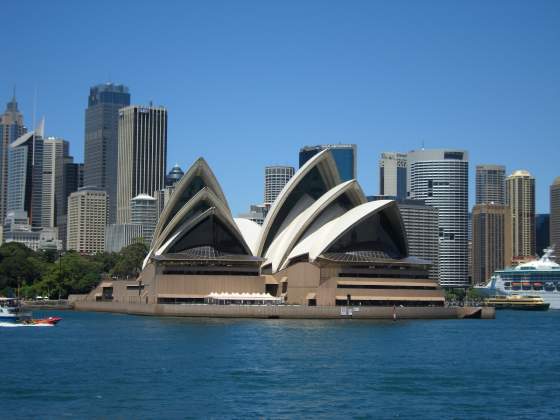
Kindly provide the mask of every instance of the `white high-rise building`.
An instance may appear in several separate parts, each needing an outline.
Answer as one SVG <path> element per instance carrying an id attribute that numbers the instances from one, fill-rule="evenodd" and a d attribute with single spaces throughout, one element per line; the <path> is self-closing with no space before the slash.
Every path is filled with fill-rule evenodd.
<path id="1" fill-rule="evenodd" d="M 43 143 L 42 203 L 42 226 L 48 228 L 53 228 L 56 224 L 56 190 L 62 188 L 62 175 L 61 173 L 64 169 L 64 158 L 68 156 L 69 146 L 68 142 L 60 138 L 48 137 Z"/>
<path id="2" fill-rule="evenodd" d="M 379 161 L 380 179 L 380 183 L 379 194 L 385 196 L 393 196 L 399 199 L 405 199 L 407 195 L 407 155 L 404 153 L 386 152 L 388 153 L 382 153 Z"/>
<path id="3" fill-rule="evenodd" d="M 131 223 L 131 210 L 130 205 L 131 199 L 141 194 L 153 194 L 164 187 L 166 178 L 167 128 L 167 110 L 162 107 L 146 107 L 133 105 L 119 110 L 118 140 L 117 219 L 117 224 L 126 224 Z"/>
<path id="4" fill-rule="evenodd" d="M 469 286 L 468 273 L 468 153 L 463 150 L 455 150 L 441 149 L 423 150 L 408 152 L 408 185 L 410 198 L 424 200 L 426 204 L 438 208 L 439 268 L 439 282 L 444 287 L 465 287 Z"/>
<path id="5" fill-rule="evenodd" d="M 153 235 L 158 218 L 158 204 L 155 198 L 146 194 L 141 194 L 131 199 L 131 223 L 135 225 L 142 225 L 143 229 L 142 233 L 145 243 L 149 246 L 152 240 Z"/>
<path id="6" fill-rule="evenodd" d="M 68 202 L 67 245 L 67 249 L 76 251 L 80 253 L 92 255 L 104 251 L 105 243 L 105 236 L 108 212 L 108 198 L 106 192 L 98 189 L 85 187 L 69 195 Z"/>
<path id="7" fill-rule="evenodd" d="M 265 169 L 265 181 L 264 204 L 266 206 L 270 206 L 275 200 L 284 187 L 295 173 L 294 167 L 288 166 L 267 166 Z"/>

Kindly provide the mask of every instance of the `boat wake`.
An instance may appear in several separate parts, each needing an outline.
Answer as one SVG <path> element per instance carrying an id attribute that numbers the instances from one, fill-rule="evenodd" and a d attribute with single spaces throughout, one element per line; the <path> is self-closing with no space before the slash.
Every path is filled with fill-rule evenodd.
<path id="1" fill-rule="evenodd" d="M 0 322 L 0 328 L 5 328 L 24 327 L 51 327 L 55 325 L 47 324 L 24 324 L 14 323 L 4 322 Z"/>

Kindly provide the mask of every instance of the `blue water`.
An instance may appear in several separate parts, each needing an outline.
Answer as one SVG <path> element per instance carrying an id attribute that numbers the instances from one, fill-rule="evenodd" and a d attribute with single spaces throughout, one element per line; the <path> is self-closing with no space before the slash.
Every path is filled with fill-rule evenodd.
<path id="1" fill-rule="evenodd" d="M 243 417 L 290 418 L 314 417 L 325 418 L 507 418 L 560 418 L 560 311 L 532 312 L 501 311 L 496 320 L 386 321 L 207 320 L 145 317 L 95 313 L 48 312 L 65 318 L 57 327 L 0 328 L 0 418 L 239 418 Z"/>

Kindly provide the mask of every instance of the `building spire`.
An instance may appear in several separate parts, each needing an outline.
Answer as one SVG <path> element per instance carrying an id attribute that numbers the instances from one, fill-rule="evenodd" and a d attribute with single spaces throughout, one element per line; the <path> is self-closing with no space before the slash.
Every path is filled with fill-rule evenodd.
<path id="1" fill-rule="evenodd" d="M 19 112 L 17 103 L 16 98 L 16 85 L 14 84 L 13 88 L 13 92 L 11 101 L 7 103 L 6 110 L 6 112 L 12 112 L 14 113 Z"/>

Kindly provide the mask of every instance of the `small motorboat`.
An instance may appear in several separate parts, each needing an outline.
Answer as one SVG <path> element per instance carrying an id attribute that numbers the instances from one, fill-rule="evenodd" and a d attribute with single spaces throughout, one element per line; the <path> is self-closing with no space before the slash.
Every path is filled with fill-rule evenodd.
<path id="1" fill-rule="evenodd" d="M 24 323 L 32 325 L 55 325 L 60 321 L 63 319 L 59 317 L 50 317 L 41 319 L 33 319 L 25 321 L 24 322 Z"/>

